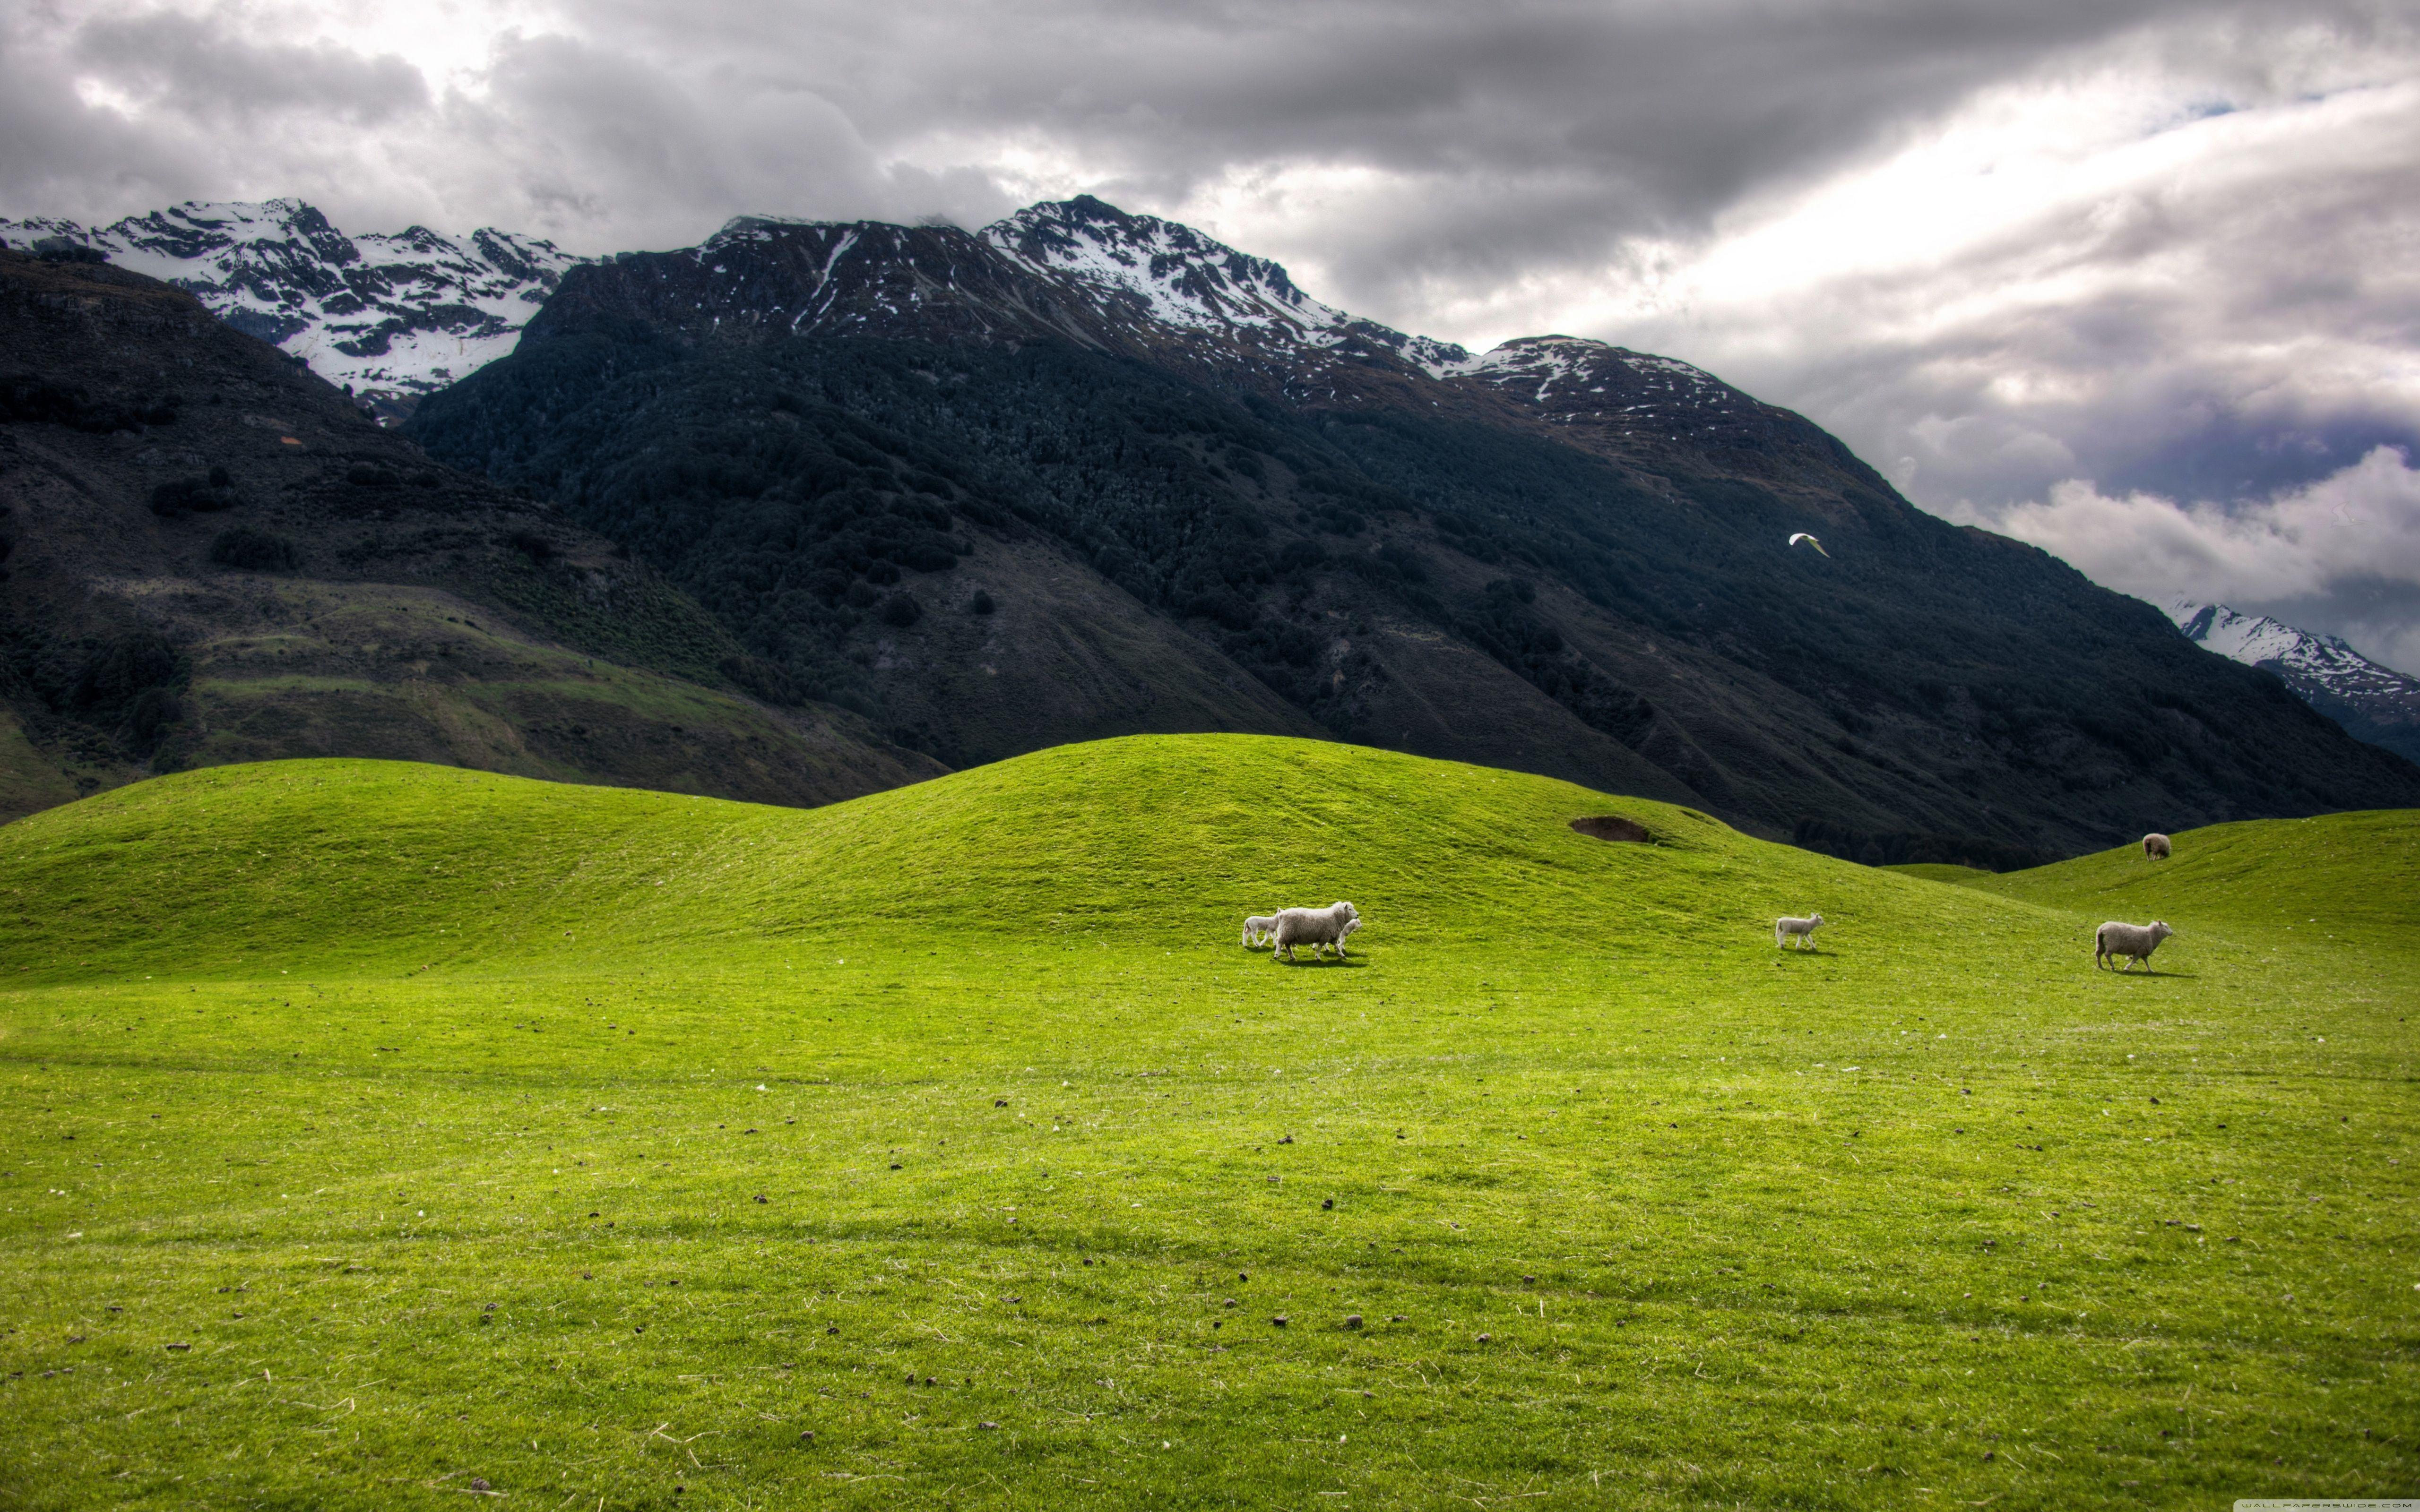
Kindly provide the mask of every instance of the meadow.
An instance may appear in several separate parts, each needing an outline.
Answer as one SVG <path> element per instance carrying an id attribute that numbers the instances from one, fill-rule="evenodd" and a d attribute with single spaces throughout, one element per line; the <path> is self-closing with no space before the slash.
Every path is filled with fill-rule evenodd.
<path id="1" fill-rule="evenodd" d="M 141 782 L 0 828 L 0 1506 L 447 1506 L 458 1493 L 544 1509 L 819 1506 L 2225 1507 L 2236 1497 L 2420 1494 L 2420 1119 L 2409 1017 L 2420 1000 L 2420 812 L 2349 814 L 2183 832 L 2166 864 L 2128 849 L 2010 875 L 1872 870 L 1747 838 L 1692 811 L 1508 772 L 1283 738 L 1188 735 L 1065 747 L 815 810 L 781 809 L 393 763 L 311 761 L 215 768 Z M 1350 961 L 1287 965 L 1236 942 L 1243 914 L 1340 898 L 1362 910 Z M 2178 928 L 2145 974 L 2093 970 L 2093 926 L 2159 916 Z M 1816 908 L 1828 919 L 1811 951 L 1775 949 L 1771 918 Z M 1649 844 L 1591 840 L 1568 821 L 1610 812 L 1645 825 Z"/>

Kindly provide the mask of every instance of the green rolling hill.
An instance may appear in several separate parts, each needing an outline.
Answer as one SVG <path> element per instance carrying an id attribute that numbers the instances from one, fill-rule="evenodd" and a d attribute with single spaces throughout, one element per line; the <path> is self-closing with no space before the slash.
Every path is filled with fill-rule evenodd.
<path id="1" fill-rule="evenodd" d="M 304 761 L 178 772 L 0 826 L 0 1210 L 2 1505 L 380 1505 L 476 1489 L 547 1506 L 1429 1504 L 1517 1496 L 1548 1506 L 2200 1506 L 2235 1495 L 2395 1496 L 2412 1485 L 2420 1312 L 2410 1011 L 2420 993 L 2411 877 L 2420 813 L 2353 814 L 2186 831 L 2161 870 L 2118 852 L 1957 887 L 1760 841 L 1690 810 L 1524 775 L 1318 742 L 1236 735 L 1140 737 L 1057 748 L 808 811 L 397 763 Z M 1349 962 L 1286 966 L 1235 943 L 1242 914 L 1343 897 L 1369 919 Z M 2091 926 L 2157 913 L 2179 927 L 2147 976 L 2093 972 Z M 1828 918 L 1817 951 L 1776 951 L 1769 920 L 1811 907 Z M 1606 843 L 1569 827 L 1600 813 L 1643 824 L 1648 843 Z"/>

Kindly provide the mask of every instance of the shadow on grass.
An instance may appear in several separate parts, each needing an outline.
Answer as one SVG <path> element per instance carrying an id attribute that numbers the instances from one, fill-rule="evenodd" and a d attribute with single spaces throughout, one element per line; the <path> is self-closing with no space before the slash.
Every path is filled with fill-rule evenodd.
<path id="1" fill-rule="evenodd" d="M 1280 956 L 1272 958 L 1279 964 L 1307 968 L 1314 966 L 1342 967 L 1358 969 L 1368 964 L 1367 960 L 1358 958 L 1332 959 L 1311 958 L 1290 960 Z"/>

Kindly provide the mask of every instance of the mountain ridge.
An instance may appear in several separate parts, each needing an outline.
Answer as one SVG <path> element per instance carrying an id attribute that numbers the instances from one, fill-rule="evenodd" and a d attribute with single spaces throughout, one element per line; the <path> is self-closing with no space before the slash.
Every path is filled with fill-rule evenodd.
<path id="1" fill-rule="evenodd" d="M 983 229 L 738 217 L 696 247 L 580 261 L 507 239 L 427 241 L 429 256 L 473 258 L 497 277 L 504 308 L 469 309 L 466 331 L 507 354 L 418 402 L 409 433 L 452 462 L 549 498 L 695 596 L 751 662 L 873 722 L 881 739 L 954 767 L 1059 742 L 1144 731 L 1307 733 L 1527 770 L 1706 808 L 1753 831 L 1855 856 L 1925 856 L 2013 865 L 2154 826 L 2420 798 L 2412 771 L 2336 748 L 2253 683 L 2168 660 L 2142 610 L 2029 548 L 1926 517 L 1821 427 L 1680 361 L 1564 334 L 1517 338 L 1482 354 L 1388 329 L 1316 301 L 1279 266 L 1169 222 L 1085 198 L 1031 207 Z M 196 247 L 237 270 L 281 267 L 271 315 L 323 322 L 372 273 L 437 301 L 461 269 L 402 281 L 300 202 L 279 202 L 255 237 L 209 206 L 152 217 L 145 256 Z M 438 306 L 380 314 L 365 301 L 349 340 L 366 351 L 381 320 L 442 332 Z M 1782 545 L 1807 530 L 1833 543 L 1828 562 Z M 2147 704 L 2131 728 L 2102 711 Z"/>
<path id="2" fill-rule="evenodd" d="M 2229 659 L 2275 672 L 2303 698 L 2357 737 L 2420 763 L 2420 680 L 2366 658 L 2339 637 L 2305 631 L 2267 615 L 2248 615 L 2226 606 L 2179 594 L 2162 606 L 2188 640 Z"/>
<path id="3" fill-rule="evenodd" d="M 1700 806 L 1748 830 L 1836 850 L 2019 862 L 2187 822 L 2420 801 L 2420 768 L 2349 741 L 2266 675 L 2197 657 L 2151 608 L 2106 592 L 2035 548 L 1923 515 L 1821 427 L 1679 362 L 1570 336 L 1523 338 L 1475 358 L 1355 319 L 1308 296 L 1279 267 L 1165 222 L 1085 200 L 1035 207 L 988 230 L 745 219 L 694 249 L 627 255 L 568 270 L 511 356 L 428 400 L 410 426 L 437 455 L 549 497 L 685 583 L 759 655 L 954 767 L 1064 738 L 975 687 L 938 695 L 939 657 L 917 639 L 967 614 L 979 565 L 1018 539 L 1099 577 L 1341 739 L 1530 771 Z M 1017 636 L 1046 645 L 1079 626 L 1024 599 L 1013 576 L 980 578 L 981 599 L 1018 607 Z M 1830 558 L 1785 544 L 1802 531 L 1823 535 Z"/>
<path id="4" fill-rule="evenodd" d="M 99 251 L 116 264 L 187 290 L 225 321 L 308 363 L 320 376 L 399 419 L 418 398 L 512 350 L 522 326 L 565 270 L 582 261 L 543 240 L 485 227 L 457 239 L 414 224 L 398 233 L 347 235 L 303 200 L 285 198 L 254 203 L 190 201 L 94 228 L 54 218 L 0 219 L 0 236 L 21 245 L 56 240 Z"/>

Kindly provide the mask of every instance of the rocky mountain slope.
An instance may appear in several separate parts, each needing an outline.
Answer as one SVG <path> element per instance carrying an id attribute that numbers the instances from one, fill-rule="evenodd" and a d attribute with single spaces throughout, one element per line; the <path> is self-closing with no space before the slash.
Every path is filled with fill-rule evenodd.
<path id="1" fill-rule="evenodd" d="M 410 427 L 437 455 L 547 497 L 690 591 L 751 652 L 951 766 L 1124 728 L 1319 729 L 1344 739 L 1520 768 L 1701 806 L 1748 828 L 1863 858 L 2012 861 L 2218 819 L 2420 802 L 2420 768 L 2347 737 L 2265 673 L 2199 655 L 2149 607 L 2106 592 L 2034 548 L 1922 515 L 1823 430 L 1682 363 L 1566 336 L 1525 339 L 1479 357 L 1350 317 L 1306 296 L 1280 269 L 1177 225 L 1082 199 L 1032 208 L 985 230 L 742 221 L 698 247 L 570 269 L 513 354 L 427 401 Z M 1785 544 L 1801 530 L 1821 535 L 1829 556 Z"/>
<path id="2" fill-rule="evenodd" d="M 721 625 L 652 570 L 541 503 L 453 471 L 365 419 L 343 394 L 270 347 L 215 319 L 189 294 L 114 265 L 39 260 L 0 251 L 0 819 L 153 772 L 238 760 L 334 754 L 436 761 L 535 776 L 809 804 L 892 786 L 939 771 L 928 758 L 887 745 L 856 716 L 805 700 L 783 671 L 748 657 Z"/>
<path id="3" fill-rule="evenodd" d="M 347 235 L 307 203 L 282 198 L 258 204 L 191 202 L 93 229 L 54 219 L 0 220 L 0 237 L 21 251 L 50 241 L 92 248 L 115 265 L 183 287 L 229 324 L 302 359 L 322 377 L 399 418 L 423 395 L 512 350 L 522 326 L 576 260 L 549 242 L 486 228 L 457 239 L 414 226 L 395 234 Z"/>
<path id="4" fill-rule="evenodd" d="M 2227 607 L 2180 597 L 2165 606 L 2168 613 L 2189 640 L 2231 659 L 2275 672 L 2297 693 L 2356 736 L 2420 763 L 2420 680 L 2367 659 L 2338 637 L 2314 634 L 2266 616 L 2249 616 Z"/>

